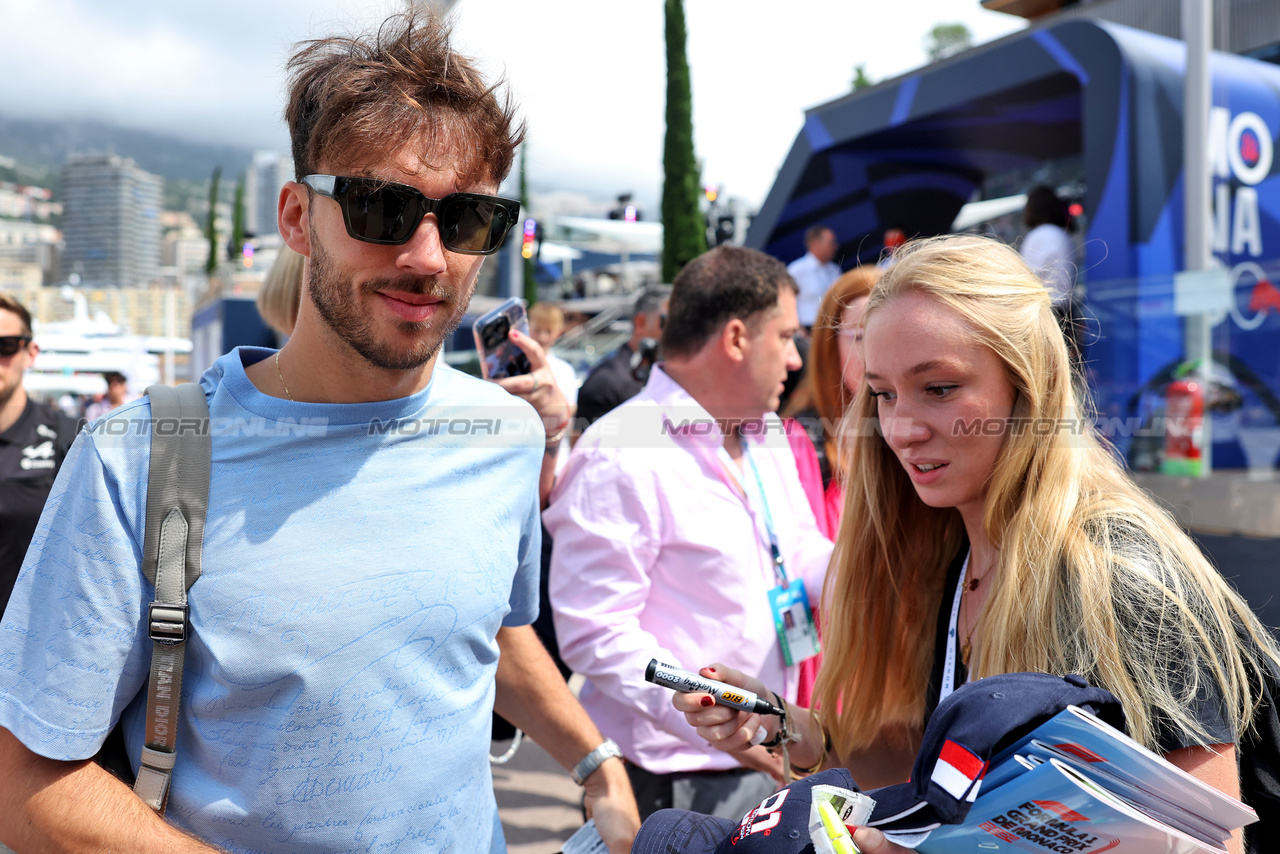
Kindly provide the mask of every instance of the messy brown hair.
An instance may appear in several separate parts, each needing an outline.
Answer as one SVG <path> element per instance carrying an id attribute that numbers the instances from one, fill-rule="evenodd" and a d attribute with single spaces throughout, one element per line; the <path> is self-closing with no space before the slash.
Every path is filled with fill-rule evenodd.
<path id="1" fill-rule="evenodd" d="M 6 293 L 0 293 L 0 310 L 8 311 L 16 315 L 22 323 L 23 330 L 22 334 L 29 336 L 32 334 L 32 320 L 31 315 L 27 308 L 15 298 Z"/>
<path id="2" fill-rule="evenodd" d="M 500 183 L 512 167 L 514 148 L 523 140 L 524 124 L 516 119 L 509 95 L 498 96 L 498 84 L 489 85 L 469 59 L 452 50 L 449 26 L 432 12 L 410 11 L 389 16 L 374 33 L 304 41 L 288 62 L 289 98 L 285 113 L 290 132 L 297 180 L 315 172 L 321 164 L 334 169 L 379 162 L 411 140 L 423 142 L 423 153 L 449 151 L 458 161 L 447 164 L 457 170 L 459 188 L 485 182 Z"/>

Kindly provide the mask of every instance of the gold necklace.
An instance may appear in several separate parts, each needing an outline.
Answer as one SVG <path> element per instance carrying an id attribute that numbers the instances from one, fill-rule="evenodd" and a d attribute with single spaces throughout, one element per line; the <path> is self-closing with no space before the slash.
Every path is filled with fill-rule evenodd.
<path id="1" fill-rule="evenodd" d="M 961 613 L 960 614 L 961 632 L 963 635 L 963 641 L 960 648 L 960 655 L 962 663 L 967 670 L 972 650 L 971 642 L 972 628 L 965 632 L 964 625 L 967 621 L 967 609 L 965 608 L 964 593 L 962 593 Z"/>
<path id="2" fill-rule="evenodd" d="M 967 594 L 975 592 L 995 566 L 993 565 L 981 576 L 976 576 L 965 580 L 962 596 L 961 612 L 960 617 L 962 623 L 967 623 L 967 610 L 965 606 L 965 598 Z M 961 660 L 967 670 L 972 650 L 972 635 L 976 628 L 976 620 L 964 635 L 964 640 L 961 646 Z"/>
<path id="3" fill-rule="evenodd" d="M 287 398 L 291 401 L 296 402 L 292 397 L 280 371 L 279 360 L 280 351 L 277 351 L 274 358 L 274 362 L 276 371 Z"/>

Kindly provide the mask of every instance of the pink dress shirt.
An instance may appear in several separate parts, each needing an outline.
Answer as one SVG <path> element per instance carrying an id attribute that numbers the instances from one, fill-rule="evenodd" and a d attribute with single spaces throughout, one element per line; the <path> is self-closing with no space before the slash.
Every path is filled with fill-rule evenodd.
<path id="1" fill-rule="evenodd" d="M 592 425 L 576 444 L 542 519 L 554 539 L 549 587 L 562 660 L 586 678 L 580 700 L 602 732 L 617 742 L 626 757 L 652 773 L 738 768 L 734 757 L 710 747 L 671 705 L 671 692 L 644 681 L 645 667 L 653 657 L 693 671 L 717 660 L 753 675 L 788 699 L 795 700 L 798 667 L 785 667 L 766 592 L 776 584 L 765 519 L 748 456 L 757 470 L 789 576 L 803 578 L 812 604 L 817 604 L 833 545 L 818 530 L 798 478 L 795 462 L 780 420 L 773 413 L 743 428 L 744 464 L 740 469 L 726 453 L 718 424 L 687 392 L 656 366 L 642 392 Z"/>

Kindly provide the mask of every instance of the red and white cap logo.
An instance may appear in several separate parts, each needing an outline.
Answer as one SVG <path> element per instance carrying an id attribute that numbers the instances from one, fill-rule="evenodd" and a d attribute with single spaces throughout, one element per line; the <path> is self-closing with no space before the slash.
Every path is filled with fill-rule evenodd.
<path id="1" fill-rule="evenodd" d="M 986 764 L 981 758 L 956 742 L 948 738 L 944 743 L 931 776 L 931 782 L 937 784 L 957 800 L 962 800 L 975 782 L 979 780 L 985 772 Z"/>

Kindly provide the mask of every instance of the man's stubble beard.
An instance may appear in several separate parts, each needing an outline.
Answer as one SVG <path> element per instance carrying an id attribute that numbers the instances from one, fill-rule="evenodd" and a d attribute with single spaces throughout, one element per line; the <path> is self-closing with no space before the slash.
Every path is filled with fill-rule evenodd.
<path id="1" fill-rule="evenodd" d="M 16 377 L 11 385 L 5 385 L 4 379 L 0 379 L 0 409 L 4 409 L 12 403 L 14 398 L 22 387 L 24 378 L 25 370 L 17 373 Z M 14 359 L 19 358 L 21 354 L 15 354 Z M 30 367 L 29 361 L 26 367 Z"/>
<path id="2" fill-rule="evenodd" d="M 351 277 L 338 270 L 313 231 L 311 237 L 312 252 L 308 267 L 308 288 L 311 300 L 323 320 L 341 340 L 373 366 L 387 370 L 406 371 L 418 368 L 436 356 L 447 336 L 457 329 L 469 305 L 475 286 L 474 278 L 462 298 L 454 291 L 433 278 L 412 275 L 368 280 L 358 286 L 359 292 L 372 294 L 380 290 L 392 290 L 441 298 L 441 306 L 452 309 L 448 316 L 421 322 L 399 321 L 400 330 L 421 340 L 407 349 L 399 349 L 385 341 L 380 341 L 369 318 L 364 315 L 356 299 Z"/>
<path id="3" fill-rule="evenodd" d="M 9 406 L 18 390 L 21 386 L 22 378 L 20 375 L 17 382 L 10 386 L 0 385 L 0 411 Z"/>

